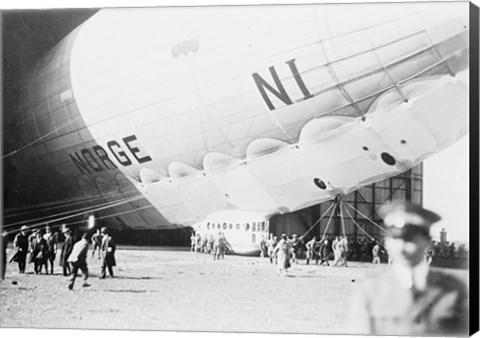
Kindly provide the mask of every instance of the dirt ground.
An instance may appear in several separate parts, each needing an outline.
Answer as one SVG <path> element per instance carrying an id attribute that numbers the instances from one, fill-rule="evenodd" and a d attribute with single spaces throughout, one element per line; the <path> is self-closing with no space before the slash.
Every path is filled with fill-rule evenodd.
<path id="1" fill-rule="evenodd" d="M 380 273 L 386 266 L 366 263 L 349 262 L 349 268 L 308 265 L 302 260 L 291 268 L 287 277 L 278 276 L 276 267 L 263 258 L 255 257 L 226 256 L 223 261 L 214 261 L 212 256 L 171 249 L 144 249 L 124 248 L 117 251 L 116 278 L 99 280 L 100 260 L 89 258 L 90 287 L 82 288 L 82 279 L 78 278 L 73 292 L 67 289 L 68 277 L 61 276 L 61 267 L 55 266 L 55 275 L 33 275 L 33 266 L 27 266 L 27 274 L 19 275 L 16 264 L 8 264 L 7 277 L 0 285 L 0 327 L 111 329 L 146 330 L 297 333 L 342 333 L 347 331 L 347 319 L 349 302 L 357 284 L 369 276 Z M 467 281 L 468 271 L 450 270 Z"/>

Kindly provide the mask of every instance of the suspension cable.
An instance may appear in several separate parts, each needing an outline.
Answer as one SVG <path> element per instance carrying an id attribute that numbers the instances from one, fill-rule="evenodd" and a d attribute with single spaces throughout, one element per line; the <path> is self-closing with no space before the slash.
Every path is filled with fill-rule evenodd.
<path id="1" fill-rule="evenodd" d="M 347 202 L 345 203 L 351 208 L 356 211 L 361 215 L 364 217 L 370 222 L 381 230 L 385 232 L 385 233 L 389 233 L 385 229 L 376 223 L 372 220 L 357 209 Z"/>
<path id="2" fill-rule="evenodd" d="M 323 214 L 307 231 L 301 236 L 302 238 L 308 234 L 324 217 L 335 204 L 332 204 Z"/>

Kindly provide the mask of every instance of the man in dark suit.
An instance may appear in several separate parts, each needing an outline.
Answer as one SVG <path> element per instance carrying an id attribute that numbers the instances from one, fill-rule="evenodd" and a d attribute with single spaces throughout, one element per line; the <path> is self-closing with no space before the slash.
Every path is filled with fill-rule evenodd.
<path id="1" fill-rule="evenodd" d="M 320 265 L 323 265 L 323 263 L 326 263 L 327 266 L 329 266 L 329 259 L 331 252 L 329 241 L 326 239 L 325 239 L 320 246 L 319 253 L 320 251 Z"/>
<path id="2" fill-rule="evenodd" d="M 24 272 L 25 274 L 26 261 L 29 244 L 28 239 L 26 232 L 28 228 L 28 227 L 24 225 L 24 226 L 21 227 L 20 232 L 15 236 L 13 244 L 14 248 L 17 250 L 16 257 L 17 258 L 15 258 L 18 263 L 19 269 L 19 273 L 23 274 Z"/>
<path id="3" fill-rule="evenodd" d="M 103 279 L 106 278 L 106 269 L 108 268 L 109 273 L 112 278 L 114 278 L 113 267 L 116 266 L 115 255 L 116 246 L 114 241 L 112 237 L 108 233 L 106 226 L 101 229 L 101 234 L 103 235 L 101 247 L 102 262 L 101 277 L 99 278 Z"/>
<path id="4" fill-rule="evenodd" d="M 356 334 L 436 336 L 466 335 L 468 331 L 467 291 L 463 283 L 455 276 L 439 270 L 430 269 L 424 258 L 424 251 L 430 244 L 430 225 L 440 220 L 440 216 L 423 208 L 403 202 L 393 202 L 383 206 L 379 211 L 383 218 L 388 234 L 386 245 L 393 262 L 386 273 L 367 282 L 360 288 L 351 308 L 351 332 Z"/>
<path id="5" fill-rule="evenodd" d="M 71 272 L 70 266 L 68 262 L 68 259 L 72 251 L 73 247 L 73 239 L 71 235 L 71 230 L 67 228 L 64 231 L 65 239 L 63 245 L 61 249 L 60 260 L 60 264 L 63 268 L 63 275 L 65 276 L 69 276 Z"/>
<path id="6" fill-rule="evenodd" d="M 36 237 L 33 241 L 31 245 L 30 251 L 31 251 L 30 259 L 29 263 L 34 263 L 34 268 L 35 274 L 41 273 L 42 267 L 45 266 L 45 270 L 48 275 L 47 259 L 48 245 L 41 232 L 37 232 Z"/>

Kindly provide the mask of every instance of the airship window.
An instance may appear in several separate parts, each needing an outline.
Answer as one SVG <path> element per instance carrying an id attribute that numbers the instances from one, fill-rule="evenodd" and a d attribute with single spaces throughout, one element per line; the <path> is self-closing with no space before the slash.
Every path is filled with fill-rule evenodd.
<path id="1" fill-rule="evenodd" d="M 395 165 L 396 161 L 394 157 L 393 157 L 388 153 L 385 152 L 381 154 L 381 156 L 382 160 L 387 164 L 392 166 Z"/>
<path id="2" fill-rule="evenodd" d="M 369 147 L 363 146 L 363 150 L 366 151 L 368 151 L 370 149 L 368 148 Z"/>
<path id="3" fill-rule="evenodd" d="M 256 231 L 256 222 L 253 222 L 252 227 L 252 231 Z"/>
<path id="4" fill-rule="evenodd" d="M 327 189 L 326 188 L 326 186 L 325 182 L 318 178 L 314 178 L 314 184 L 319 188 L 323 190 Z"/>
<path id="5" fill-rule="evenodd" d="M 210 223 L 207 223 L 206 227 L 208 228 L 206 229 L 210 229 Z"/>
<path id="6" fill-rule="evenodd" d="M 221 229 L 221 225 L 219 222 L 217 225 L 218 230 L 219 229 Z"/>
<path id="7" fill-rule="evenodd" d="M 224 223 L 223 225 L 223 229 L 227 229 L 227 223 Z"/>
<path id="8" fill-rule="evenodd" d="M 229 229 L 232 230 L 233 228 L 233 224 L 230 223 L 229 225 Z"/>
<path id="9" fill-rule="evenodd" d="M 236 227 L 237 230 L 240 229 L 240 223 L 239 225 L 237 222 Z"/>
<path id="10" fill-rule="evenodd" d="M 251 228 L 250 227 L 249 223 L 246 223 L 245 228 L 246 232 L 247 231 Z"/>
<path id="11" fill-rule="evenodd" d="M 262 223 L 261 230 L 264 231 L 265 231 L 265 222 L 262 221 Z"/>

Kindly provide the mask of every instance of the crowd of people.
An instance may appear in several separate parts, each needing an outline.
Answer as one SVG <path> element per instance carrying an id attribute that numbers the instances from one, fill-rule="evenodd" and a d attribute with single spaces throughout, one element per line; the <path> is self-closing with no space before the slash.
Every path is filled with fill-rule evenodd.
<path id="1" fill-rule="evenodd" d="M 27 226 L 22 226 L 18 234 L 15 235 L 13 242 L 13 248 L 9 256 L 8 263 L 17 262 L 20 275 L 26 273 L 27 262 L 33 265 L 33 273 L 38 275 L 43 273 L 48 274 L 54 274 L 54 267 L 58 251 L 60 252 L 59 259 L 59 264 L 62 268 L 62 275 L 69 278 L 68 289 L 73 290 L 75 281 L 78 276 L 78 270 L 82 271 L 83 279 L 83 287 L 91 286 L 87 283 L 89 275 L 87 260 L 88 247 L 92 244 L 93 246 L 92 259 L 95 255 L 96 250 L 98 250 L 98 259 L 102 259 L 102 264 L 100 278 L 102 279 L 106 278 L 107 270 L 112 279 L 114 276 L 113 267 L 116 266 L 115 256 L 116 244 L 112 237 L 110 236 L 106 227 L 97 230 L 95 234 L 91 237 L 88 232 L 82 234 L 80 240 L 75 241 L 69 228 L 62 226 L 62 236 L 57 232 L 53 232 L 51 227 L 47 226 L 43 229 L 33 229 L 30 234 Z M 7 234 L 5 231 L 2 235 L 3 258 L 1 276 L 4 280 L 6 271 L 7 259 Z M 63 237 L 63 241 L 59 243 L 59 237 Z"/>
<path id="2" fill-rule="evenodd" d="M 215 236 L 211 233 L 204 233 L 203 235 L 200 233 L 191 233 L 191 251 L 201 253 L 212 255 L 214 260 L 224 259 L 225 254 L 232 251 L 231 247 L 226 238 L 224 233 L 220 231 Z"/>
<path id="3" fill-rule="evenodd" d="M 314 237 L 305 244 L 303 238 L 294 234 L 290 237 L 283 233 L 279 238 L 273 234 L 259 242 L 260 255 L 277 265 L 279 275 L 286 276 L 289 268 L 300 259 L 305 258 L 307 263 L 330 265 L 329 261 L 333 259 L 332 265 L 347 267 L 347 261 L 352 258 L 359 260 L 366 254 L 373 264 L 379 264 L 382 253 L 391 257 L 389 268 L 358 286 L 350 308 L 352 313 L 350 326 L 355 334 L 435 336 L 440 335 L 464 335 L 468 330 L 468 290 L 462 281 L 453 274 L 430 268 L 429 263 L 436 254 L 456 258 L 457 249 L 446 241 L 439 243 L 431 240 L 430 227 L 440 220 L 440 216 L 433 212 L 405 202 L 385 204 L 378 212 L 383 216 L 386 229 L 385 244 L 377 239 L 364 243 L 343 237 L 318 240 Z M 60 260 L 65 276 L 71 276 L 68 287 L 72 291 L 79 269 L 83 275 L 83 286 L 90 286 L 87 282 L 89 275 L 87 263 L 88 246 L 93 244 L 92 259 L 98 249 L 103 260 L 100 278 L 105 278 L 107 270 L 112 278 L 115 264 L 115 243 L 105 227 L 100 229 L 91 239 L 86 232 L 74 245 L 69 229 L 64 229 L 65 239 L 61 247 Z M 47 226 L 44 231 L 33 231 L 31 235 L 27 235 L 28 228 L 24 225 L 15 237 L 12 261 L 18 262 L 19 274 L 25 273 L 27 255 L 34 266 L 34 272 L 39 275 L 43 272 L 53 274 L 58 242 L 57 236 Z M 191 251 L 213 255 L 215 260 L 224 258 L 224 254 L 230 249 L 223 231 L 215 235 L 198 233 L 191 236 Z M 6 237 L 3 233 L 4 249 Z"/>
<path id="4" fill-rule="evenodd" d="M 348 266 L 346 261 L 371 261 L 375 263 L 380 263 L 380 255 L 386 255 L 386 251 L 381 243 L 375 240 L 367 242 L 362 240 L 356 241 L 343 236 L 337 236 L 329 239 L 323 238 L 320 240 L 314 236 L 305 243 L 304 239 L 296 234 L 292 234 L 289 238 L 285 233 L 286 241 L 289 245 L 290 251 L 290 258 L 293 263 L 301 259 L 306 259 L 306 264 L 312 263 L 330 266 L 329 260 L 333 260 L 332 266 Z M 278 237 L 271 233 L 266 241 L 263 236 L 259 244 L 260 252 L 260 257 L 268 257 L 271 263 L 277 262 L 274 252 L 279 242 Z"/>
<path id="5" fill-rule="evenodd" d="M 290 258 L 292 262 L 296 262 L 300 258 L 305 258 L 307 265 L 314 261 L 317 264 L 330 266 L 329 260 L 333 260 L 332 266 L 342 266 L 347 267 L 347 261 L 352 261 L 371 262 L 379 265 L 382 261 L 391 265 L 392 260 L 385 245 L 384 240 L 376 239 L 372 238 L 368 239 L 360 239 L 348 238 L 345 236 L 337 236 L 329 239 L 325 238 L 318 240 L 315 236 L 306 242 L 295 233 L 286 239 L 290 246 Z M 424 257 L 425 261 L 429 264 L 433 261 L 434 257 L 459 258 L 466 258 L 468 255 L 468 251 L 463 243 L 457 249 L 454 243 L 444 242 L 440 242 L 432 240 L 430 246 L 425 250 Z M 271 263 L 276 263 L 277 261 L 273 253 L 276 247 L 279 242 L 278 237 L 271 233 L 266 241 L 263 237 L 259 244 L 260 250 L 260 256 L 269 258 Z"/>

